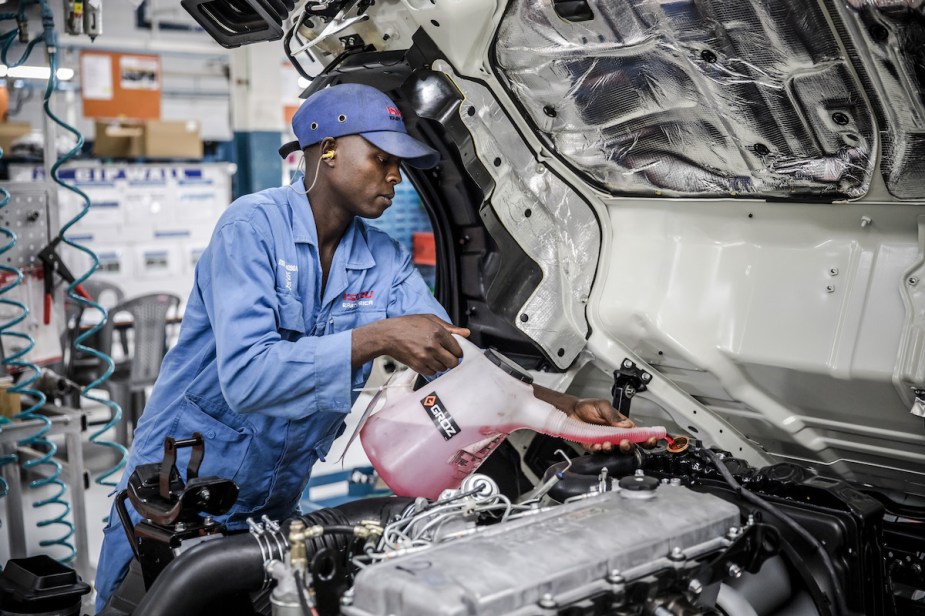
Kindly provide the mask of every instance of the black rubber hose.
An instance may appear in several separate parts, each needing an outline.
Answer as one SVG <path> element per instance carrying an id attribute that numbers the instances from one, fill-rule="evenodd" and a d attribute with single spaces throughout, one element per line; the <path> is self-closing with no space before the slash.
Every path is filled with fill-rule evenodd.
<path id="1" fill-rule="evenodd" d="M 317 525 L 328 527 L 353 527 L 367 520 L 375 521 L 384 527 L 415 502 L 413 498 L 391 496 L 362 499 L 345 503 L 333 508 L 322 509 L 299 517 L 306 527 Z M 310 553 L 316 553 L 325 548 L 344 553 L 352 543 L 354 538 L 348 534 L 335 533 L 324 534 L 307 542 Z M 284 532 L 288 533 L 289 520 L 284 526 Z"/>
<path id="2" fill-rule="evenodd" d="M 342 514 L 348 525 L 356 525 L 367 520 L 377 521 L 384 526 L 397 516 L 401 515 L 408 507 L 414 503 L 415 499 L 408 497 L 385 496 L 380 497 L 355 500 L 340 505 L 332 510 Z M 306 522 L 313 514 L 302 517 Z"/>
<path id="3" fill-rule="evenodd" d="M 844 616 L 848 613 L 836 570 L 830 556 L 821 543 L 806 530 L 803 526 L 782 510 L 739 484 L 723 462 L 714 452 L 706 448 L 700 449 L 711 461 L 727 483 L 740 497 L 782 521 L 785 525 L 807 543 L 813 547 L 815 552 L 819 555 L 830 581 L 831 587 L 827 593 L 820 588 L 824 595 L 828 596 L 830 601 L 837 609 L 837 614 Z"/>
<path id="4" fill-rule="evenodd" d="M 213 603 L 233 594 L 257 591 L 263 586 L 265 577 L 264 556 L 255 538 L 248 532 L 220 539 L 210 540 L 193 547 L 175 559 L 162 571 L 135 610 L 132 616 L 163 616 L 169 614 L 206 614 Z"/>
<path id="5" fill-rule="evenodd" d="M 250 533 L 241 533 L 224 538 L 207 541 L 192 548 L 175 559 L 162 571 L 132 616 L 161 616 L 169 614 L 195 614 L 206 613 L 214 602 L 234 594 L 246 593 L 261 589 L 265 580 L 264 561 L 266 556 L 255 538 Z M 330 509 L 324 509 L 295 519 L 300 519 L 308 526 L 314 525 L 352 527 L 366 520 L 372 520 L 384 525 L 414 502 L 409 498 L 383 497 L 355 501 Z M 312 554 L 325 547 L 343 551 L 351 544 L 352 537 L 336 533 L 313 539 L 309 548 Z M 284 534 L 288 534 L 288 527 L 292 520 L 288 520 L 284 525 Z M 275 542 L 264 542 L 275 547 Z"/>
<path id="6" fill-rule="evenodd" d="M 298 600 L 303 614 L 305 616 L 312 616 L 313 613 L 307 602 L 305 585 L 302 578 L 302 573 L 298 570 L 294 570 L 294 578 L 296 583 Z"/>

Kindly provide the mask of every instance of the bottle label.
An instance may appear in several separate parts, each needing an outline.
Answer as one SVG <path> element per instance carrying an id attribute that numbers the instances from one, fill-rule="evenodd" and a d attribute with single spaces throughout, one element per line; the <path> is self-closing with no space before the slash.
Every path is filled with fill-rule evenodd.
<path id="1" fill-rule="evenodd" d="M 421 400 L 422 405 L 434 424 L 445 440 L 449 440 L 460 432 L 460 428 L 435 392 L 431 392 Z"/>

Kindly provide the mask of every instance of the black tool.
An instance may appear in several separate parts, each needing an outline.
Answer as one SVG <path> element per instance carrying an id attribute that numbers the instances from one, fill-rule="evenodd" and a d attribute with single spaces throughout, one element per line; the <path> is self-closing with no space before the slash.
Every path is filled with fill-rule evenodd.
<path id="1" fill-rule="evenodd" d="M 62 239 L 57 237 L 38 253 L 38 257 L 43 265 L 44 293 L 44 315 L 43 322 L 46 326 L 50 323 L 54 289 L 54 274 L 56 273 L 69 284 L 74 282 L 75 278 L 55 250 Z M 88 300 L 92 301 L 92 297 L 79 283 L 74 289 L 76 293 Z"/>

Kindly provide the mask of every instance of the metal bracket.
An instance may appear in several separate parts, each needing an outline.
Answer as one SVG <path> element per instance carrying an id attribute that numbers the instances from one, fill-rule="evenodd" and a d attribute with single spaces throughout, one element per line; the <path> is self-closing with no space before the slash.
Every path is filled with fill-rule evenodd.
<path id="1" fill-rule="evenodd" d="M 204 456 L 204 440 L 200 432 L 194 432 L 192 438 L 177 441 L 171 437 L 166 437 L 164 443 L 164 456 L 159 475 L 159 486 L 160 496 L 166 501 L 170 502 L 174 500 L 171 496 L 170 487 L 170 475 L 176 464 L 176 449 L 184 447 L 193 447 L 187 469 L 187 483 L 192 479 L 197 478 L 199 469 Z"/>
<path id="2" fill-rule="evenodd" d="M 293 50 L 289 45 L 291 38 L 288 33 L 286 37 L 287 55 L 294 56 L 310 49 L 336 33 L 340 32 L 355 24 L 369 19 L 369 15 L 365 14 L 365 6 L 360 6 L 355 16 L 347 18 L 347 15 L 355 6 L 365 4 L 356 0 L 350 0 L 342 4 L 339 11 L 313 39 L 303 42 L 297 31 L 298 27 L 311 16 L 310 9 L 312 5 L 307 2 L 303 8 L 303 12 L 293 21 L 292 31 L 299 46 Z"/>
<path id="3" fill-rule="evenodd" d="M 632 399 L 637 394 L 647 390 L 647 385 L 652 381 L 652 375 L 638 367 L 632 360 L 626 357 L 621 364 L 620 368 L 614 371 L 614 385 L 612 389 L 613 405 L 622 415 L 629 417 Z"/>

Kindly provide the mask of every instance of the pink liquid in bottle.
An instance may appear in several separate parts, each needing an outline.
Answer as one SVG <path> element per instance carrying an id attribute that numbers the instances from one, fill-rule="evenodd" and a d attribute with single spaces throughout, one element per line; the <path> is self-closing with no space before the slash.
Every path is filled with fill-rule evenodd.
<path id="1" fill-rule="evenodd" d="M 665 429 L 661 427 L 628 429 L 586 424 L 570 418 L 551 405 L 534 397 L 531 377 L 510 361 L 493 351 L 483 352 L 470 342 L 457 336 L 464 353 L 462 363 L 416 391 L 411 390 L 417 374 L 409 370 L 395 376 L 370 404 L 370 415 L 359 432 L 362 444 L 375 469 L 396 495 L 438 498 L 442 490 L 458 488 L 463 479 L 478 468 L 487 456 L 514 430 L 525 428 L 585 443 L 627 440 L 642 442 L 652 437 L 665 438 Z"/>

